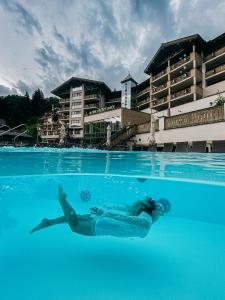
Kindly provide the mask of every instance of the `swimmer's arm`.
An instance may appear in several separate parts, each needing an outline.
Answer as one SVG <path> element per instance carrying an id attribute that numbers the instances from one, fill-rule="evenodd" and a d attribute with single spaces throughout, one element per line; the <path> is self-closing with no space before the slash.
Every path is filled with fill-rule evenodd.
<path id="1" fill-rule="evenodd" d="M 104 213 L 105 212 L 110 211 L 108 210 L 128 212 L 128 206 L 120 206 L 112 205 L 108 205 L 101 208 L 95 207 L 90 208 L 90 212 L 93 214 L 100 215 Z"/>
<path id="2" fill-rule="evenodd" d="M 122 215 L 110 212 L 104 212 L 103 215 L 105 217 L 112 218 L 112 219 L 128 223 L 129 224 L 145 227 L 151 226 L 152 222 L 152 220 L 150 216 L 149 215 L 148 221 L 145 217 L 139 216 L 130 216 Z"/>
<path id="3" fill-rule="evenodd" d="M 108 210 L 113 210 L 122 211 L 126 211 L 127 213 L 128 209 L 128 206 L 126 205 L 122 206 L 116 205 L 107 205 L 106 207 L 105 205 L 103 209 Z"/>

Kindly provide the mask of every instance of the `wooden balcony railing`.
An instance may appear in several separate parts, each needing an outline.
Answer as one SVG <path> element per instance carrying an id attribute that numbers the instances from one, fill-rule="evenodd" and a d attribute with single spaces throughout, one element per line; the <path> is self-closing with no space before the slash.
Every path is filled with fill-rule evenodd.
<path id="1" fill-rule="evenodd" d="M 225 47 L 223 47 L 211 53 L 205 57 L 205 62 L 207 62 L 209 60 L 222 54 L 225 53 Z"/>
<path id="2" fill-rule="evenodd" d="M 152 89 L 153 94 L 154 93 L 156 93 L 166 88 L 167 88 L 167 84 L 165 83 L 166 84 L 162 84 L 156 87 L 155 85 Z"/>
<path id="3" fill-rule="evenodd" d="M 96 94 L 92 94 L 90 95 L 86 95 L 84 96 L 84 100 L 95 99 L 99 99 L 99 96 Z"/>
<path id="4" fill-rule="evenodd" d="M 106 105 L 108 103 L 121 102 L 121 97 L 117 98 L 109 99 L 106 101 Z"/>
<path id="5" fill-rule="evenodd" d="M 97 109 L 99 108 L 99 105 L 95 104 L 86 104 L 85 106 L 84 104 L 84 109 L 92 108 Z"/>
<path id="6" fill-rule="evenodd" d="M 145 104 L 149 102 L 150 102 L 150 98 L 149 97 L 137 103 L 137 106 L 140 106 Z"/>
<path id="7" fill-rule="evenodd" d="M 196 111 L 183 114 L 175 116 L 165 118 L 165 128 L 166 130 L 193 126 L 214 123 L 218 122 L 225 121 L 224 114 L 224 106 L 215 106 L 209 108 Z"/>
<path id="8" fill-rule="evenodd" d="M 180 60 L 176 63 L 172 65 L 171 66 L 171 70 L 173 70 L 184 64 L 190 60 L 190 56 L 188 56 L 184 57 L 184 58 Z"/>
<path id="9" fill-rule="evenodd" d="M 167 73 L 167 69 L 165 69 L 155 75 L 153 76 L 152 77 L 152 81 L 154 81 Z"/>
<path id="10" fill-rule="evenodd" d="M 225 64 L 219 66 L 218 67 L 207 72 L 206 71 L 205 77 L 207 78 L 211 76 L 221 72 L 224 71 L 225 71 Z"/>
<path id="11" fill-rule="evenodd" d="M 187 94 L 191 93 L 191 88 L 187 88 L 185 89 L 180 91 L 172 94 L 171 96 L 171 100 L 173 100 L 180 97 L 185 96 Z"/>
<path id="12" fill-rule="evenodd" d="M 164 98 L 156 99 L 154 97 L 153 102 L 153 106 L 156 106 L 164 103 L 167 102 L 167 97 L 162 97 Z"/>
<path id="13" fill-rule="evenodd" d="M 138 97 L 150 91 L 150 87 L 148 87 L 146 88 L 138 93 L 137 92 L 137 97 Z"/>
<path id="14" fill-rule="evenodd" d="M 183 80 L 191 77 L 191 72 L 187 72 L 171 80 L 171 84 L 173 85 L 181 81 L 183 81 Z"/>

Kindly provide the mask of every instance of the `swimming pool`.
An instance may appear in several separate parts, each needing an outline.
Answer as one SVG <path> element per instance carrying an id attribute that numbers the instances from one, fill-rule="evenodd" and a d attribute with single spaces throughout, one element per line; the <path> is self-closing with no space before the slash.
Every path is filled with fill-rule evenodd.
<path id="1" fill-rule="evenodd" d="M 200 154 L 129 152 L 113 152 L 89 150 L 69 149 L 1 148 L 0 153 L 0 268 L 1 300 L 60 299 L 172 299 L 225 299 L 225 154 Z M 172 203 L 172 211 L 153 225 L 149 234 L 145 239 L 133 238 L 122 239 L 111 237 L 86 237 L 72 233 L 66 225 L 58 225 L 29 235 L 29 231 L 45 217 L 53 218 L 63 215 L 57 200 L 57 187 L 59 183 L 63 186 L 73 207 L 80 213 L 86 213 L 90 207 L 108 204 L 129 204 L 148 195 L 155 199 L 166 198 Z M 89 192 L 90 197 L 82 198 L 81 192 Z"/>

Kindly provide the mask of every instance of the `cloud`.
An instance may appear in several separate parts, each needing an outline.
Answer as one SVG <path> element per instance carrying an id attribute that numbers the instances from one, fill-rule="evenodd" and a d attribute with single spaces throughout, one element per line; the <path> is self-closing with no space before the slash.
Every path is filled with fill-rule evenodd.
<path id="1" fill-rule="evenodd" d="M 7 96 L 13 94 L 17 94 L 17 90 L 15 88 L 11 88 L 0 84 L 0 96 Z"/>
<path id="2" fill-rule="evenodd" d="M 23 5 L 16 1 L 12 0 L 8 1 L 9 0 L 1 0 L 0 3 L 4 8 L 7 11 L 13 14 L 15 17 L 19 27 L 19 31 L 22 28 L 24 30 L 29 34 L 33 35 L 36 30 L 40 35 L 42 32 L 42 28 L 39 22 L 36 17 L 23 6 Z"/>
<path id="3" fill-rule="evenodd" d="M 221 0 L 192 0 L 188 1 L 176 0 L 159 0 L 155 1 L 145 0 L 113 0 L 109 1 L 101 0 L 82 1 L 78 0 L 57 0 L 53 1 L 37 0 L 32 1 L 28 0 L 0 0 L 0 37 L 2 41 L 7 35 L 7 43 L 2 43 L 0 48 L 1 64 L 1 72 L 8 80 L 4 81 L 0 79 L 0 84 L 4 85 L 9 82 L 11 87 L 23 93 L 31 86 L 33 90 L 38 87 L 44 90 L 45 95 L 49 95 L 51 90 L 72 76 L 81 76 L 104 81 L 112 88 L 120 89 L 120 82 L 130 70 L 133 77 L 139 82 L 145 79 L 144 69 L 162 42 L 167 41 L 198 32 L 206 39 L 212 38 L 221 33 L 223 27 L 225 11 L 225 2 Z"/>

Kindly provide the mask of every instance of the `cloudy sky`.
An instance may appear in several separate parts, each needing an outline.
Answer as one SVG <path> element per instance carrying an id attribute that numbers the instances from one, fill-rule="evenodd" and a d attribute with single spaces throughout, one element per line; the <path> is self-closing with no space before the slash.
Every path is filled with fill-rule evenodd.
<path id="1" fill-rule="evenodd" d="M 38 87 L 44 90 L 45 95 L 50 95 L 50 91 L 65 80 L 72 76 L 81 76 L 104 81 L 112 88 L 120 88 L 120 82 L 130 71 L 135 80 L 139 82 L 147 77 L 143 72 L 148 61 L 159 47 L 161 43 L 169 40 L 196 33 L 200 33 L 204 39 L 211 39 L 225 31 L 224 21 L 225 15 L 225 0 L 105 0 L 0 0 L 0 95 L 5 95 L 11 93 L 23 93 L 27 91 L 31 94 L 34 89 Z"/>

